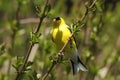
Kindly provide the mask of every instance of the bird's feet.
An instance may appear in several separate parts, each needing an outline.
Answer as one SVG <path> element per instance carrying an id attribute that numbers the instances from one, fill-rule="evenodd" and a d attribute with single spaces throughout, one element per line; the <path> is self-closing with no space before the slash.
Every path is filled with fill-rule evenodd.
<path id="1" fill-rule="evenodd" d="M 63 56 L 64 55 L 63 52 L 59 52 L 58 55 L 59 56 Z"/>
<path id="2" fill-rule="evenodd" d="M 64 56 L 63 52 L 59 52 L 58 55 L 58 62 L 61 62 L 63 59 L 63 54 Z"/>

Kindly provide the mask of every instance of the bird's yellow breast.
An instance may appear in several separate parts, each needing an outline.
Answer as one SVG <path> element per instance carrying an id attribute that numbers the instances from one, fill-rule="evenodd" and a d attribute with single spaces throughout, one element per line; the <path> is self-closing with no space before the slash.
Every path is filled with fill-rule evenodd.
<path id="1" fill-rule="evenodd" d="M 51 32 L 54 43 L 57 45 L 58 49 L 61 49 L 68 40 L 71 35 L 71 33 L 69 29 L 66 27 L 69 27 L 65 24 L 61 24 L 61 25 L 58 26 L 60 27 L 53 26 L 53 28 Z M 72 45 L 68 44 L 65 49 L 65 51 L 66 51 L 70 50 L 70 46 Z M 73 47 L 76 47 L 75 43 L 73 39 L 72 40 L 71 38 Z"/>

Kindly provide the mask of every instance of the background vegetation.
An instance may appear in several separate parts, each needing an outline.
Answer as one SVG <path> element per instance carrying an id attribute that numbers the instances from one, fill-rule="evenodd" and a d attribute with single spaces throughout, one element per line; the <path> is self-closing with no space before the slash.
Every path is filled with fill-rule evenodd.
<path id="1" fill-rule="evenodd" d="M 48 75 L 46 79 L 49 80 L 120 80 L 120 9 L 120 0 L 11 0 L 13 1 L 7 0 L 0 0 L 0 80 L 44 80 L 44 77 L 48 70 L 54 62 L 54 56 L 59 52 L 55 45 L 52 41 L 49 33 L 52 26 L 52 18 L 59 16 L 63 17 L 68 25 L 75 25 L 79 27 L 80 31 L 74 35 L 76 39 L 81 60 L 84 62 L 89 71 L 85 72 L 80 71 L 78 74 L 73 76 L 70 62 L 64 62 L 56 64 L 52 69 Z"/>

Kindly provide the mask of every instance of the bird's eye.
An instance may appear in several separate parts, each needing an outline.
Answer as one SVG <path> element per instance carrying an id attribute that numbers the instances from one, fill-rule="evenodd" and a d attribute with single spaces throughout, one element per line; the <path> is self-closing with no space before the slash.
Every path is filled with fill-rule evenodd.
<path id="1" fill-rule="evenodd" d="M 54 19 L 59 20 L 60 20 L 60 17 L 57 17 Z"/>

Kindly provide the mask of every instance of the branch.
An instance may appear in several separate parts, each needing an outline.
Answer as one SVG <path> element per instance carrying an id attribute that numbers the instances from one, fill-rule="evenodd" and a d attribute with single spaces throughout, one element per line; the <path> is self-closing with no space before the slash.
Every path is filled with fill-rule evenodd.
<path id="1" fill-rule="evenodd" d="M 91 9 L 95 4 L 97 0 L 92 1 L 94 2 L 89 6 L 89 9 Z"/>
<path id="2" fill-rule="evenodd" d="M 12 41 L 11 44 L 11 48 L 10 53 L 14 54 L 15 50 L 15 45 L 14 47 L 15 39 L 15 38 L 20 26 L 20 13 L 22 4 L 19 2 L 18 3 L 18 4 L 15 15 L 16 24 L 15 25 L 12 29 L 13 32 L 11 36 Z M 8 65 L 8 71 L 7 72 L 9 77 L 12 61 L 10 58 Z"/>
<path id="3" fill-rule="evenodd" d="M 34 43 L 31 43 L 27 53 L 25 57 L 24 58 L 23 63 L 20 68 L 18 72 L 16 73 L 18 73 L 15 79 L 15 80 L 19 80 L 20 76 L 21 76 L 27 62 L 32 49 L 34 45 Z M 42 23 L 43 19 L 46 17 L 45 14 L 47 6 L 49 0 L 46 0 L 46 1 L 42 14 L 40 18 L 39 24 L 35 31 L 36 35 L 40 34 L 38 33 Z"/>
<path id="4" fill-rule="evenodd" d="M 54 61 L 53 62 L 50 68 L 47 73 L 43 76 L 42 80 L 46 80 L 47 77 L 54 67 L 57 63 L 58 62 Z"/>
<path id="5" fill-rule="evenodd" d="M 36 30 L 35 33 L 39 33 L 38 32 L 41 26 L 41 24 L 43 20 L 46 16 L 45 12 L 46 12 L 47 7 L 49 0 L 46 0 L 46 2 L 44 8 L 42 15 L 41 13 L 40 21 Z"/>
<path id="6" fill-rule="evenodd" d="M 57 61 L 58 61 L 60 57 L 61 57 L 63 56 L 58 56 L 57 60 L 56 61 L 54 60 L 51 67 L 50 68 L 46 74 L 45 73 L 42 79 L 42 80 L 46 80 L 47 77 L 54 67 L 57 63 Z M 66 47 L 68 43 L 71 39 L 72 38 L 74 33 L 73 32 L 67 41 L 63 46 L 59 52 L 58 53 L 58 54 L 63 52 Z"/>
<path id="7" fill-rule="evenodd" d="M 86 10 L 84 14 L 81 19 L 76 23 L 79 23 L 80 24 L 86 17 L 87 16 L 89 11 L 90 11 L 91 7 L 92 9 L 95 4 L 97 0 L 94 0 L 92 4 L 88 7 L 86 7 Z"/>
<path id="8" fill-rule="evenodd" d="M 80 23 L 85 19 L 88 14 L 90 8 L 91 9 L 93 7 L 97 0 L 94 0 L 92 4 L 87 8 L 86 7 L 86 12 L 85 13 L 82 17 L 78 22 L 79 23 Z M 47 72 L 47 73 L 43 75 L 42 80 L 46 80 L 46 78 L 47 78 L 49 74 L 57 63 L 58 62 L 54 61 L 53 62 L 51 66 Z M 67 41 L 63 46 L 62 48 L 58 53 L 58 54 L 63 52 L 69 42 L 73 36 L 75 32 L 74 33 L 73 32 Z M 63 56 L 58 56 L 57 60 L 61 57 Z"/>

